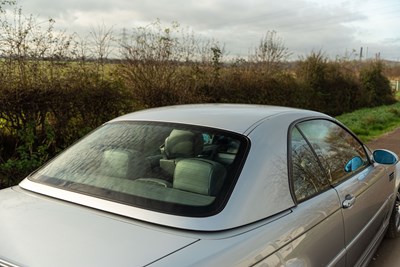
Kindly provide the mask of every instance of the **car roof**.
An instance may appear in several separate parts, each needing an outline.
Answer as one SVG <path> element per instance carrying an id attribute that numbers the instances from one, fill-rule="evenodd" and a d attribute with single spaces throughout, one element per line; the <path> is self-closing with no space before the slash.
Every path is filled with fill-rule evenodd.
<path id="1" fill-rule="evenodd" d="M 321 113 L 305 110 L 286 107 L 258 105 L 236 104 L 193 104 L 189 105 L 180 105 L 156 108 L 135 112 L 117 118 L 109 122 L 122 121 L 156 121 L 197 125 L 222 129 L 243 134 L 245 134 L 255 127 L 264 120 L 270 117 L 284 114 L 285 113 L 303 113 L 302 116 L 317 116 L 322 115 Z"/>

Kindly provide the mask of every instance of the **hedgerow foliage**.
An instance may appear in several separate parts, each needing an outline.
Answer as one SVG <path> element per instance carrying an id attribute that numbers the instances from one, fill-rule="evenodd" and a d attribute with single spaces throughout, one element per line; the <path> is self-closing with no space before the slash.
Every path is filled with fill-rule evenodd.
<path id="1" fill-rule="evenodd" d="M 2 58 L 0 64 L 0 187 L 8 186 L 14 184 L 30 172 L 42 164 L 59 151 L 80 137 L 109 119 L 131 110 L 130 102 L 131 94 L 125 88 L 121 78 L 113 74 L 112 66 L 107 67 L 110 73 L 106 73 L 98 61 L 89 61 L 85 55 L 79 54 L 79 43 L 74 38 L 63 33 L 55 33 L 53 29 L 54 21 L 50 20 L 44 28 L 31 17 L 24 17 L 20 10 L 16 10 L 15 17 L 17 23 L 8 23 L 4 19 L 1 35 L 0 46 Z"/>
<path id="2" fill-rule="evenodd" d="M 20 9 L 16 9 L 12 19 L 1 18 L 0 50 L 0 187 L 11 186 L 81 136 L 110 119 L 123 113 L 144 108 L 189 103 L 219 102 L 224 103 L 247 103 L 288 106 L 312 109 L 335 115 L 363 107 L 393 103 L 394 99 L 389 82 L 384 75 L 385 67 L 381 61 L 360 62 L 340 59 L 331 61 L 321 52 L 311 54 L 294 62 L 287 62 L 290 53 L 274 31 L 267 33 L 246 59 L 226 58 L 225 47 L 215 40 L 205 41 L 196 38 L 193 33 L 183 30 L 176 22 L 166 28 L 158 21 L 146 27 L 136 28 L 119 40 L 115 40 L 112 29 L 101 26 L 93 31 L 88 39 L 81 39 L 76 36 L 54 31 L 54 20 L 38 23 L 32 16 L 24 17 Z M 108 60 L 114 45 L 118 43 L 118 60 Z"/>

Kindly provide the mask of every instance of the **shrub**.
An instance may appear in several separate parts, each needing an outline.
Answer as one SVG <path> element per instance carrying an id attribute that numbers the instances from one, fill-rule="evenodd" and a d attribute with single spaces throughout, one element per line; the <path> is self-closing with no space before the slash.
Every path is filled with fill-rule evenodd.
<path id="1" fill-rule="evenodd" d="M 354 61 L 342 61 L 338 60 L 333 62 L 328 60 L 321 52 L 313 53 L 304 60 L 299 62 L 296 73 L 300 83 L 311 91 L 311 104 L 310 108 L 324 112 L 334 116 L 360 108 L 365 107 L 391 104 L 396 101 L 393 93 L 391 89 L 389 80 L 383 75 L 384 67 L 382 61 L 371 61 L 361 65 L 361 69 L 358 74 L 359 65 Z"/>
<path id="2" fill-rule="evenodd" d="M 64 33 L 53 32 L 54 20 L 50 19 L 47 23 L 39 22 L 32 16 L 25 17 L 19 8 L 13 13 L 14 19 L 10 19 L 7 12 L 2 13 L 0 35 L 0 50 L 2 58 L 0 64 L 0 137 L 2 144 L 0 151 L 0 186 L 15 184 L 27 174 L 86 133 L 110 119 L 132 109 L 131 100 L 132 96 L 124 87 L 121 78 L 116 75 L 113 65 L 109 64 L 105 65 L 108 45 L 105 41 L 98 43 L 99 61 L 87 61 L 88 56 L 79 52 L 79 42 L 74 35 L 68 35 Z M 110 31 L 102 31 L 91 36 L 103 40 L 110 40 Z"/>
<path id="3" fill-rule="evenodd" d="M 381 61 L 370 61 L 367 65 L 362 68 L 360 72 L 360 79 L 362 88 L 365 95 L 366 100 L 366 106 L 377 106 L 382 105 L 393 104 L 396 100 L 391 88 L 390 82 L 387 77 L 383 76 L 384 66 Z"/>
<path id="4" fill-rule="evenodd" d="M 49 156 L 49 147 L 54 143 L 54 133 L 50 130 L 47 131 L 47 137 L 40 141 L 39 142 L 34 123 L 30 123 L 26 128 L 22 129 L 17 132 L 18 137 L 16 140 L 16 146 L 15 151 L 12 156 L 0 163 L 0 188 L 11 186 L 19 182 L 24 177 L 47 161 Z"/>

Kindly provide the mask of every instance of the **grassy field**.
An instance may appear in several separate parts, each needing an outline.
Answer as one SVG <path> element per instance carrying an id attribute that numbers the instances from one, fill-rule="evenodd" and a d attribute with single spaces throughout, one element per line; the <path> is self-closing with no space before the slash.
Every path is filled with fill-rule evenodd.
<path id="1" fill-rule="evenodd" d="M 343 123 L 353 131 L 363 142 L 368 142 L 378 137 L 383 134 L 391 131 L 395 129 L 400 126 L 400 102 L 399 102 L 392 105 L 375 107 L 376 108 L 366 108 L 358 110 L 354 112 L 341 115 L 335 118 Z M 396 98 L 400 98 L 400 93 L 398 93 Z"/>

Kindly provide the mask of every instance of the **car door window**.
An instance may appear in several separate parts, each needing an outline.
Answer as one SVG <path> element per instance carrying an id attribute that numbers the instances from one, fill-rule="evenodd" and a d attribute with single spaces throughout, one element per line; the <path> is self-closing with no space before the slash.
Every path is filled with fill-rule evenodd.
<path id="1" fill-rule="evenodd" d="M 293 128 L 291 135 L 291 175 L 293 190 L 296 198 L 298 202 L 310 198 L 310 197 L 326 190 L 330 185 L 328 180 L 315 154 L 311 148 L 297 128 Z"/>
<path id="2" fill-rule="evenodd" d="M 336 185 L 365 167 L 369 162 L 364 149 L 360 142 L 355 138 L 346 130 L 337 124 L 327 120 L 310 120 L 299 123 L 297 127 L 310 143 L 323 167 L 327 171 L 331 184 Z"/>

